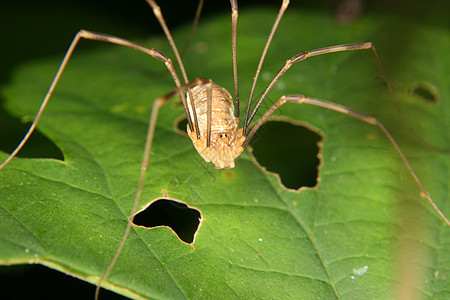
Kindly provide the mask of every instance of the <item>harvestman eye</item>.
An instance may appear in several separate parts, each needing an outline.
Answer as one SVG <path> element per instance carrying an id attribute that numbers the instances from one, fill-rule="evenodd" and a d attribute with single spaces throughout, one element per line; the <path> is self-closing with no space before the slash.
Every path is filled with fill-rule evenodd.
<path id="1" fill-rule="evenodd" d="M 299 94 L 282 96 L 253 123 L 257 112 L 276 83 L 290 68 L 294 64 L 315 56 L 338 52 L 368 50 L 372 52 L 378 64 L 392 98 L 395 102 L 394 95 L 374 45 L 370 42 L 347 44 L 327 47 L 309 51 L 300 52 L 287 60 L 270 82 L 260 97 L 253 102 L 255 88 L 269 47 L 280 22 L 289 4 L 290 0 L 284 0 L 269 34 L 257 67 L 241 126 L 240 128 L 240 99 L 238 81 L 237 58 L 237 31 L 238 7 L 237 0 L 230 0 L 231 10 L 232 59 L 234 83 L 234 99 L 227 90 L 215 83 L 211 79 L 199 78 L 193 81 L 189 80 L 177 47 L 167 26 L 160 9 L 154 0 L 146 0 L 163 30 L 172 49 L 181 73 L 181 80 L 170 58 L 158 50 L 145 47 L 121 38 L 105 34 L 82 30 L 76 34 L 46 95 L 33 123 L 21 142 L 6 160 L 0 165 L 0 169 L 6 166 L 20 150 L 24 145 L 34 130 L 68 62 L 80 40 L 85 39 L 105 42 L 131 48 L 142 52 L 163 63 L 166 67 L 175 84 L 175 89 L 166 95 L 155 100 L 150 118 L 140 176 L 131 216 L 136 214 L 143 187 L 144 179 L 149 163 L 149 156 L 153 140 L 158 114 L 161 106 L 174 96 L 179 94 L 187 119 L 187 132 L 200 156 L 207 162 L 213 162 L 215 169 L 227 169 L 235 167 L 235 159 L 245 150 L 252 138 L 263 123 L 267 121 L 276 110 L 287 102 L 299 104 L 308 104 L 339 112 L 364 122 L 378 127 L 384 134 L 395 149 L 423 194 L 443 220 L 450 225 L 448 220 L 435 204 L 422 184 L 394 139 L 381 123 L 373 117 L 361 113 L 341 105 Z M 102 282 L 114 265 L 124 245 L 132 225 L 132 219 L 127 225 L 120 245 L 110 264 L 98 282 L 96 293 L 96 299 Z M 203 1 L 201 0 L 195 23 L 197 22 Z"/>

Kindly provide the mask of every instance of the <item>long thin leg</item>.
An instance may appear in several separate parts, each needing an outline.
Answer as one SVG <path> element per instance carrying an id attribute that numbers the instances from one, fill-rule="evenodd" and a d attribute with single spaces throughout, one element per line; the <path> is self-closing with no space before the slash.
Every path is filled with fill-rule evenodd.
<path id="1" fill-rule="evenodd" d="M 181 52 L 181 57 L 185 56 L 186 52 L 188 49 L 192 40 L 193 36 L 195 32 L 200 18 L 201 12 L 203 8 L 204 2 L 204 0 L 200 0 L 198 5 L 197 8 L 196 12 L 189 36 L 184 45 Z"/>
<path id="2" fill-rule="evenodd" d="M 109 35 L 84 30 L 80 30 L 75 36 L 59 68 L 47 93 L 31 126 L 22 140 L 16 148 L 0 166 L 0 170 L 12 160 L 23 147 L 35 129 L 41 117 L 44 110 L 47 105 L 60 78 L 77 45 L 82 38 L 85 39 L 100 41 L 119 45 L 131 48 L 145 53 L 163 62 L 164 62 L 172 77 L 179 91 L 187 117 L 190 117 L 184 93 L 182 91 L 181 84 L 174 67 L 170 59 L 156 49 L 150 49 L 121 38 L 116 37 Z"/>
<path id="3" fill-rule="evenodd" d="M 151 7 L 155 16 L 160 24 L 170 44 L 180 68 L 185 84 L 188 84 L 189 82 L 186 71 L 177 47 L 168 27 L 164 19 L 160 8 L 154 0 L 145 0 Z M 197 134 L 197 138 L 200 139 L 200 132 L 197 117 L 196 111 L 197 110 L 193 109 L 192 113 L 193 117 L 193 121 L 195 126 L 195 130 Z M 188 92 L 191 103 L 191 107 L 194 108 L 194 106 L 193 99 L 190 88 Z M 190 129 L 192 132 L 194 128 L 191 122 L 190 123 L 188 118 Z"/>
<path id="4" fill-rule="evenodd" d="M 344 106 L 323 100 L 307 97 L 303 95 L 289 95 L 287 96 L 283 96 L 265 112 L 263 116 L 256 123 L 248 135 L 246 140 L 242 146 L 245 147 L 262 124 L 272 115 L 274 111 L 287 102 L 290 102 L 300 104 L 308 104 L 322 107 L 327 109 L 336 111 L 350 116 L 372 125 L 378 126 L 386 136 L 394 147 L 397 152 L 408 169 L 411 175 L 419 187 L 422 193 L 427 199 L 434 209 L 446 223 L 450 227 L 450 222 L 434 202 L 415 173 L 405 156 L 394 139 L 384 126 L 375 118 L 361 113 Z"/>
<path id="5" fill-rule="evenodd" d="M 270 83 L 258 101 L 249 118 L 248 116 L 251 106 L 251 102 L 257 78 L 261 69 L 263 60 L 270 42 L 271 37 L 269 37 L 263 52 L 253 83 L 247 108 L 246 116 L 243 127 L 243 133 L 246 134 L 247 130 L 257 111 L 268 94 L 279 79 L 294 63 L 305 60 L 310 57 L 330 53 L 357 50 L 362 50 L 371 49 L 376 59 L 383 76 L 386 85 L 402 122 L 413 135 L 422 143 L 433 150 L 445 153 L 449 153 L 450 149 L 444 149 L 431 144 L 419 136 L 412 128 L 404 117 L 387 76 L 386 72 L 376 49 L 372 42 L 360 43 L 356 43 L 332 46 L 300 53 L 287 60 L 285 64 L 275 76 Z M 274 33 L 277 24 L 278 18 L 272 30 L 271 35 Z M 279 15 L 281 20 L 282 15 L 281 15 L 283 7 L 281 7 Z"/>
<path id="6" fill-rule="evenodd" d="M 248 119 L 254 92 L 256 85 L 257 80 L 258 80 L 261 69 L 270 44 L 272 40 L 276 30 L 290 2 L 289 0 L 284 0 L 282 4 L 276 19 L 273 25 L 270 33 L 267 40 L 256 71 L 252 85 L 247 106 L 245 118 L 244 123 L 244 127 L 243 131 L 244 135 L 248 126 L 251 120 L 251 117 L 249 121 Z"/>
<path id="7" fill-rule="evenodd" d="M 133 219 L 136 213 L 142 192 L 146 172 L 150 164 L 149 159 L 151 149 L 155 132 L 157 119 L 161 107 L 170 99 L 182 91 L 183 95 L 185 89 L 188 89 L 199 84 L 211 83 L 211 79 L 198 78 L 194 81 L 186 84 L 172 91 L 163 97 L 156 99 L 153 105 L 148 128 L 147 133 L 145 146 L 137 190 L 132 208 L 131 217 L 128 223 L 120 244 L 119 245 L 113 258 L 102 276 L 99 280 L 96 286 L 95 299 L 98 299 L 101 286 L 101 284 L 111 270 L 114 266 L 125 244 L 131 229 Z"/>
<path id="8" fill-rule="evenodd" d="M 150 49 L 120 38 L 104 34 L 81 30 L 76 34 L 60 66 L 32 124 L 21 142 L 5 161 L 0 165 L 0 169 L 7 165 L 12 158 L 20 151 L 35 129 L 41 117 L 44 110 L 47 105 L 60 78 L 77 45 L 82 38 L 92 40 L 101 41 L 124 46 L 143 52 L 165 63 L 177 87 L 177 89 L 166 96 L 155 101 L 150 120 L 146 141 L 146 145 L 140 173 L 139 182 L 134 202 L 131 215 L 135 214 L 142 190 L 145 173 L 148 167 L 149 155 L 153 139 L 157 116 L 160 108 L 168 99 L 179 93 L 185 109 L 188 120 L 190 116 L 184 92 L 186 88 L 190 90 L 191 83 L 182 86 L 170 59 L 156 49 Z M 129 221 L 120 244 L 112 260 L 107 269 L 100 279 L 97 285 L 95 296 L 97 300 L 101 283 L 107 275 L 114 265 L 125 243 L 131 228 L 131 221 Z M 198 82 L 203 80 L 195 80 Z"/>
<path id="9" fill-rule="evenodd" d="M 340 45 L 328 47 L 300 53 L 287 60 L 285 64 L 275 76 L 269 84 L 262 96 L 261 96 L 247 121 L 244 124 L 244 135 L 246 132 L 246 130 L 264 100 L 275 84 L 279 79 L 282 76 L 286 73 L 293 64 L 304 60 L 310 57 L 330 53 L 346 51 L 372 49 L 382 69 L 384 75 L 385 75 L 384 68 L 383 68 L 377 52 L 374 46 L 370 41 L 365 43 L 357 43 Z M 388 86 L 390 91 L 393 91 L 390 87 L 389 82 L 386 80 Z"/>
<path id="10" fill-rule="evenodd" d="M 137 190 L 132 208 L 131 217 L 128 223 L 120 244 L 119 245 L 113 258 L 102 276 L 99 280 L 96 286 L 95 299 L 98 299 L 101 286 L 101 284 L 111 270 L 114 266 L 125 244 L 130 232 L 132 224 L 141 196 L 146 172 L 150 164 L 149 162 L 149 158 L 154 136 L 156 126 L 157 118 L 158 117 L 160 108 L 170 99 L 181 91 L 184 95 L 184 90 L 200 84 L 210 83 L 211 79 L 202 78 L 198 78 L 194 81 L 186 84 L 172 91 L 163 97 L 156 99 L 153 105 L 146 137 L 146 141 L 138 184 Z M 211 90 L 210 85 L 209 86 L 209 90 Z"/>
<path id="11" fill-rule="evenodd" d="M 206 142 L 207 147 L 210 147 L 211 145 L 211 137 L 212 117 L 212 89 L 211 84 L 207 84 L 206 86 L 207 94 L 207 144 Z"/>
<path id="12" fill-rule="evenodd" d="M 135 214 L 137 210 L 138 204 L 141 196 L 146 172 L 149 166 L 149 157 L 151 149 L 155 131 L 157 118 L 159 113 L 160 108 L 171 98 L 179 91 L 177 89 L 163 97 L 159 98 L 155 101 L 153 105 L 148 128 L 145 147 L 140 173 L 138 185 L 137 190 L 134 201 L 131 214 L 131 218 L 128 223 L 120 244 L 113 258 L 102 276 L 99 280 L 96 287 L 95 295 L 95 299 L 98 299 L 99 293 L 101 288 L 101 284 L 111 270 L 114 266 L 125 244 L 131 229 L 133 219 Z"/>
<path id="13" fill-rule="evenodd" d="M 232 15 L 232 56 L 233 72 L 235 92 L 235 118 L 239 118 L 240 109 L 239 90 L 238 82 L 237 59 L 237 53 L 236 55 L 237 48 L 236 44 L 237 30 L 238 8 L 237 0 L 230 0 L 231 8 L 232 12 L 231 17 Z"/>

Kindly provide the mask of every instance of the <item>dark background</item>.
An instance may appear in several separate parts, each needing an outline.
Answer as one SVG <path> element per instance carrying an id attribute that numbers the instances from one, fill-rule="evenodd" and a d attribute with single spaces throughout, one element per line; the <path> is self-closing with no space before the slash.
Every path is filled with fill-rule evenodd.
<path id="1" fill-rule="evenodd" d="M 0 6 L 0 86 L 7 84 L 15 67 L 28 61 L 51 56 L 63 56 L 76 32 L 80 29 L 84 29 L 106 33 L 129 39 L 148 36 L 154 34 L 160 34 L 161 30 L 150 9 L 144 0 L 123 1 L 111 0 L 77 0 L 52 1 L 48 0 L 34 1 L 26 0 L 22 1 L 1 1 Z M 92 298 L 94 294 L 94 286 L 74 278 L 38 265 L 24 265 L 0 268 L 0 299 L 23 299 L 27 297 L 50 299 L 77 299 Z M 421 20 L 425 15 L 428 22 L 441 22 L 440 26 L 450 26 L 449 21 L 443 24 L 441 18 L 434 19 L 426 14 L 434 7 L 449 7 L 449 0 L 435 1 L 386 1 L 365 1 L 365 13 L 378 14 L 389 14 Z M 159 4 L 170 28 L 191 23 L 198 3 L 191 0 L 159 0 Z M 28 127 L 9 115 L 0 107 L 0 149 L 10 153 Z M 300 9 L 325 10 L 335 15 L 340 0 L 308 1 L 293 0 L 290 9 Z M 203 15 L 230 13 L 229 1 L 206 0 Z M 282 0 L 239 1 L 239 7 L 250 6 L 256 3 L 272 6 L 275 16 Z M 103 290 L 100 299 L 122 299 L 122 297 Z M 88 49 L 96 46 L 96 42 L 82 42 L 79 48 Z M 46 138 L 36 136 L 37 140 Z M 0 106 L 3 101 L 0 94 Z"/>

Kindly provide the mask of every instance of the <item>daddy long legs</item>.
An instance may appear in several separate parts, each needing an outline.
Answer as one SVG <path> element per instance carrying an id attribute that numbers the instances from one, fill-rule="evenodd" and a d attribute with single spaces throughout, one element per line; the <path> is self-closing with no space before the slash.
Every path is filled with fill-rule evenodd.
<path id="1" fill-rule="evenodd" d="M 185 108 L 191 112 L 186 114 L 191 117 L 189 133 L 194 142 L 200 144 L 197 148 L 201 152 L 212 148 L 207 144 L 215 144 L 216 140 L 212 136 L 219 134 L 218 137 L 228 139 L 230 138 L 227 132 L 224 136 L 223 128 L 217 131 L 214 125 L 209 125 L 216 119 L 216 115 L 214 115 L 208 107 L 213 106 L 213 101 L 205 101 L 204 107 L 199 107 L 194 111 L 189 109 L 190 106 L 189 101 L 192 97 L 184 94 L 187 86 L 191 86 L 198 83 L 204 85 L 205 99 L 210 99 L 209 94 L 213 94 L 215 89 L 211 87 L 209 92 L 208 84 L 208 80 L 189 81 L 186 77 L 184 81 L 180 79 L 177 92 L 183 91 L 180 95 L 181 99 L 185 98 Z M 298 95 L 289 96 L 280 98 L 276 105 L 281 105 L 284 101 L 298 103 L 302 102 L 325 107 L 349 114 L 359 119 L 371 124 L 376 125 L 377 121 L 370 117 L 362 114 L 357 113 L 349 109 L 327 102 L 321 100 Z M 96 40 L 101 40 L 113 43 L 130 46 L 136 49 L 147 53 L 154 57 L 163 61 L 168 65 L 168 60 L 162 54 L 157 51 L 151 51 L 147 48 L 134 45 L 118 38 L 100 34 L 84 31 L 79 34 L 78 38 L 84 38 Z M 311 55 L 311 56 L 333 52 L 352 50 L 367 50 L 374 49 L 370 43 L 356 44 L 332 47 L 315 50 L 309 52 L 301 53 L 293 57 L 292 62 L 288 63 L 282 73 L 290 67 L 290 63 L 296 63 Z M 240 153 L 245 147 L 252 136 L 265 119 L 266 115 L 249 130 L 246 128 L 250 125 L 251 117 L 243 119 L 243 135 L 247 138 L 238 140 L 237 150 L 232 150 Z M 203 109 L 206 113 L 203 118 L 203 128 L 196 128 L 202 121 L 195 121 L 196 117 L 195 112 Z M 225 164 L 222 160 L 216 160 L 216 166 L 222 168 L 233 167 L 232 163 L 227 157 Z M 169 97 L 160 99 L 159 103 L 165 102 Z M 151 135 L 148 139 L 149 143 L 154 139 Z M 249 117 L 255 114 L 250 110 Z M 156 122 L 156 114 L 152 118 Z M 201 153 L 209 159 L 205 152 Z M 157 114 L 158 109 L 152 110 Z M 397 146 L 392 140 L 394 147 Z M 148 163 L 143 163 L 144 167 Z M 155 123 L 152 124 L 153 130 Z M 260 98 L 262 103 L 264 99 Z M 149 153 L 150 147 L 147 147 Z M 379 127 L 383 130 L 383 126 Z M 172 70 L 169 65 L 169 70 Z M 225 154 L 218 157 L 223 157 Z M 138 191 L 142 189 L 141 186 Z M 426 193 L 425 190 L 421 191 Z"/>

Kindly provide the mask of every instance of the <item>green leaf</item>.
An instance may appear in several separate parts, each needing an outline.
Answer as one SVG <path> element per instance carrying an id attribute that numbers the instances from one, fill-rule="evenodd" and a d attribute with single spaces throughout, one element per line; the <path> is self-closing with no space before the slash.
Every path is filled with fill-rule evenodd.
<path id="1" fill-rule="evenodd" d="M 192 247 L 182 242 L 166 227 L 151 229 L 133 228 L 121 256 L 104 283 L 105 287 L 132 298 L 319 298 L 391 298 L 410 289 L 420 297 L 444 299 L 449 297 L 450 234 L 447 227 L 425 199 L 393 147 L 379 129 L 345 115 L 315 107 L 287 104 L 278 111 L 277 115 L 308 124 L 323 134 L 319 186 L 294 191 L 283 188 L 276 177 L 259 167 L 249 152 L 244 152 L 232 170 L 215 170 L 201 159 L 187 137 L 174 131 L 174 122 L 184 114 L 178 99 L 172 99 L 160 112 L 140 207 L 165 194 L 200 210 L 204 219 Z M 65 160 L 16 158 L 0 174 L 0 263 L 5 264 L 40 263 L 93 283 L 102 275 L 118 247 L 129 217 L 136 190 L 148 122 L 153 100 L 172 90 L 175 86 L 163 64 L 141 53 L 107 44 L 93 51 L 74 54 L 39 125 L 39 130 L 51 139 L 63 152 Z M 343 43 L 371 41 L 377 46 L 406 119 L 421 137 L 440 148 L 449 148 L 449 97 L 450 37 L 448 27 L 387 15 L 368 15 L 347 25 L 339 25 L 329 14 L 290 9 L 284 18 L 268 54 L 256 93 L 260 93 L 287 59 L 302 51 Z M 449 215 L 449 155 L 427 148 L 409 133 L 396 112 L 374 57 L 370 51 L 356 51 L 314 57 L 292 67 L 274 89 L 264 107 L 286 94 L 300 94 L 336 102 L 379 119 L 393 135 L 432 197 L 444 212 Z M 184 59 L 190 78 L 209 77 L 232 93 L 233 87 L 229 15 L 220 15 L 201 22 L 189 54 Z M 241 99 L 245 102 L 262 48 L 276 14 L 273 10 L 254 8 L 239 11 L 238 56 Z M 13 84 L 4 89 L 7 109 L 14 115 L 32 119 L 60 62 L 52 59 L 27 65 L 17 71 Z M 141 42 L 172 56 L 164 36 Z M 436 101 L 424 101 L 423 94 L 415 92 L 418 86 L 435 91 Z M 188 26 L 175 33 L 176 40 L 184 41 L 189 31 Z M 0 161 L 8 155 L 1 152 Z"/>

